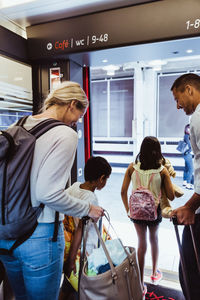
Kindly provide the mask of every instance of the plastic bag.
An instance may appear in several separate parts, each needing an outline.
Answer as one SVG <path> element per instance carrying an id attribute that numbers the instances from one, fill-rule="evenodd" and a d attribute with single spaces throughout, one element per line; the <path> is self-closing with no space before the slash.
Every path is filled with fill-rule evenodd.
<path id="1" fill-rule="evenodd" d="M 119 240 L 120 239 L 114 239 L 110 240 L 107 240 L 105 243 L 107 249 L 109 253 L 112 260 L 113 264 L 117 266 L 118 265 L 122 263 L 123 261 L 127 256 Z M 99 247 L 101 248 L 94 249 L 92 253 L 88 256 L 87 261 L 88 259 L 88 269 L 90 269 L 97 273 L 98 273 L 98 271 L 99 267 L 108 263 L 108 261 L 104 252 L 102 248 L 102 246 Z M 127 251 L 129 251 L 127 247 Z"/>

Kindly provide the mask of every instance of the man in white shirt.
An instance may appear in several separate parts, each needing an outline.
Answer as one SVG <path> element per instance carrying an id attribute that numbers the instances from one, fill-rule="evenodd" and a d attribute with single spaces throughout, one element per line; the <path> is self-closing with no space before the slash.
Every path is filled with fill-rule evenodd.
<path id="1" fill-rule="evenodd" d="M 194 223 L 194 232 L 198 250 L 198 255 L 200 260 L 200 187 L 200 75 L 189 73 L 184 75 L 183 75 L 176 79 L 171 88 L 174 98 L 177 103 L 177 109 L 183 109 L 187 115 L 191 115 L 190 128 L 190 140 L 194 155 L 194 193 L 190 199 L 182 206 L 172 212 L 172 216 L 176 216 L 179 224 L 189 225 Z M 185 226 L 182 241 L 183 251 L 186 262 L 186 269 L 188 270 L 180 270 L 180 278 L 181 286 L 185 295 L 185 289 L 182 272 L 183 271 L 187 273 L 189 281 L 189 288 L 192 300 L 200 300 L 200 275 L 198 271 L 197 264 L 193 247 L 189 226 Z"/>

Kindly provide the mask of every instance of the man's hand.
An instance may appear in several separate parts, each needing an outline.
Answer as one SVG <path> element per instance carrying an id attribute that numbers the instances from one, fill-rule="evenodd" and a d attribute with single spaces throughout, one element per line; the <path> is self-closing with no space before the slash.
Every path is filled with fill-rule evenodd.
<path id="1" fill-rule="evenodd" d="M 98 206 L 90 205 L 90 208 L 88 216 L 91 217 L 95 222 L 99 221 L 97 220 L 104 215 L 104 210 L 103 208 Z"/>
<path id="2" fill-rule="evenodd" d="M 170 217 L 176 216 L 178 224 L 183 225 L 189 225 L 194 224 L 195 218 L 195 211 L 192 209 L 186 206 L 182 206 L 172 211 Z"/>
<path id="3" fill-rule="evenodd" d="M 172 211 L 171 216 L 177 216 L 177 218 L 178 224 L 189 225 L 194 224 L 195 220 L 195 212 L 200 206 L 200 194 L 198 194 L 195 192 L 185 205 L 178 208 Z"/>

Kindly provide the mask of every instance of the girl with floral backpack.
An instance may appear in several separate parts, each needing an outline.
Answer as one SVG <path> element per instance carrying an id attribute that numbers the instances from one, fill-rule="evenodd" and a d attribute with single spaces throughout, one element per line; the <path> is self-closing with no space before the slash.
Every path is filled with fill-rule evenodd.
<path id="1" fill-rule="evenodd" d="M 147 291 L 147 287 L 144 283 L 144 268 L 145 256 L 147 248 L 147 228 L 149 231 L 149 238 L 151 247 L 152 261 L 152 269 L 151 282 L 157 285 L 162 278 L 162 272 L 157 268 L 159 251 L 158 246 L 158 232 L 159 224 L 162 220 L 161 210 L 159 202 L 161 197 L 161 187 L 165 190 L 168 200 L 174 200 L 174 192 L 170 176 L 167 170 L 163 165 L 165 164 L 165 160 L 161 152 L 161 147 L 157 137 L 146 136 L 142 142 L 139 154 L 137 155 L 135 163 L 131 163 L 128 167 L 125 174 L 121 190 L 121 197 L 126 210 L 129 217 L 134 224 L 138 238 L 138 249 L 137 251 L 141 277 L 141 280 L 144 286 L 144 295 Z M 132 183 L 133 191 L 128 203 L 128 189 L 131 181 Z"/>

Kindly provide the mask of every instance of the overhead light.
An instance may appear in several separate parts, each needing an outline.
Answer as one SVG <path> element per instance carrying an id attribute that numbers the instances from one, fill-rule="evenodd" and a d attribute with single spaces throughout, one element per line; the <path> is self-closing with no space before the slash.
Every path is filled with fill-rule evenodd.
<path id="1" fill-rule="evenodd" d="M 154 67 L 155 66 L 166 65 L 167 63 L 167 61 L 163 60 L 151 60 L 153 61 L 149 61 L 148 64 L 150 66 Z"/>
<path id="2" fill-rule="evenodd" d="M 112 76 L 116 73 L 114 72 L 120 69 L 120 66 L 113 65 L 109 65 L 102 68 L 102 69 L 106 71 L 108 73 L 106 74 Z"/>
<path id="3" fill-rule="evenodd" d="M 105 63 L 109 61 L 107 59 L 103 59 L 102 62 Z"/>
<path id="4" fill-rule="evenodd" d="M 136 67 L 136 63 L 134 62 L 127 62 L 129 63 L 124 63 L 123 68 L 124 71 L 134 69 Z"/>
<path id="5" fill-rule="evenodd" d="M 193 50 L 192 49 L 188 49 L 187 51 L 186 49 L 186 53 L 188 53 L 188 54 L 193 52 Z"/>
<path id="6" fill-rule="evenodd" d="M 153 67 L 153 70 L 156 71 L 161 71 L 161 66 L 157 66 Z"/>
<path id="7" fill-rule="evenodd" d="M 0 7 L 1 8 L 11 7 L 14 6 L 27 3 L 31 2 L 35 2 L 37 0 L 3 0 L 1 1 L 0 2 L 1 2 Z"/>

